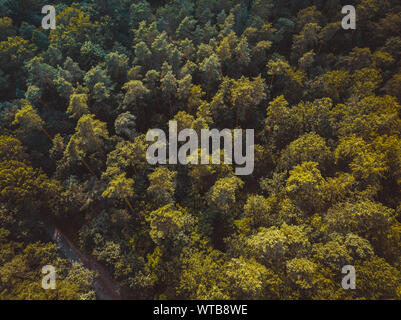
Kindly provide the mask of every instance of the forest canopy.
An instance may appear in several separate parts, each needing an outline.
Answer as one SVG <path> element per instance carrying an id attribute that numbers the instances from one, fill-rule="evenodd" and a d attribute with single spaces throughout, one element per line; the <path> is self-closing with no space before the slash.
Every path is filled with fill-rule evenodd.
<path id="1" fill-rule="evenodd" d="M 94 283 L 110 282 L 118 299 L 401 299 L 401 4 L 395 0 L 353 0 L 357 15 L 356 30 L 343 30 L 341 22 L 346 1 L 210 0 L 175 0 L 163 1 L 129 0 L 54 0 L 56 13 L 56 28 L 45 30 L 42 26 L 44 0 L 0 0 L 0 299 L 101 299 Z M 236 176 L 234 164 L 150 164 L 145 155 L 150 144 L 145 135 L 152 127 L 168 131 L 169 121 L 175 121 L 179 129 L 255 129 L 254 169 L 251 175 Z M 57 289 L 45 291 L 41 286 L 42 266 L 51 265 L 57 269 Z M 80 256 L 82 261 L 73 263 L 48 230 L 58 230 Z M 342 289 L 342 267 L 352 265 L 356 272 L 356 290 Z"/>

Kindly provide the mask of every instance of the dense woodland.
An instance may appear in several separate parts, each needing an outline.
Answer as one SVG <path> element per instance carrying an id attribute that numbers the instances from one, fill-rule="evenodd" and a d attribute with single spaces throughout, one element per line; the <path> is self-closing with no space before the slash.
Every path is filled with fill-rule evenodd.
<path id="1" fill-rule="evenodd" d="M 45 231 L 46 222 L 56 223 L 83 252 L 97 260 L 115 279 L 123 299 L 401 299 L 401 4 L 395 0 L 318 1 L 238 0 L 195 0 L 148 1 L 120 0 L 53 1 L 57 12 L 57 28 L 49 31 L 41 28 L 43 0 L 0 0 L 0 299 L 95 299 L 94 272 L 66 259 Z M 251 176 L 235 176 L 232 165 L 149 165 L 145 157 L 149 142 L 144 137 L 151 127 L 168 131 L 168 120 L 177 120 L 179 128 L 255 129 L 255 170 Z M 57 268 L 57 290 L 41 289 L 41 267 L 50 264 Z M 341 7 L 353 3 L 357 14 L 357 30 L 343 30 Z M 356 268 L 356 290 L 343 290 L 341 283 L 345 264 Z"/>

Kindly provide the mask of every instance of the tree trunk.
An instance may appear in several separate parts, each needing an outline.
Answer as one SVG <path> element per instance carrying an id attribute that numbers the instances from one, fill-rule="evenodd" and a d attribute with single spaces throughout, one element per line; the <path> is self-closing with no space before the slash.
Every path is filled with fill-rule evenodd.
<path id="1" fill-rule="evenodd" d="M 80 159 L 81 161 L 84 165 L 90 172 L 90 173 L 96 177 L 96 175 L 85 160 L 84 159 Z"/>
<path id="2" fill-rule="evenodd" d="M 134 210 L 130 202 L 125 196 L 124 194 L 123 196 L 124 200 L 129 207 L 132 213 L 134 213 Z"/>
<path id="3" fill-rule="evenodd" d="M 52 141 L 52 138 L 48 132 L 42 127 L 40 127 L 42 131 L 43 132 L 44 132 L 47 137 Z"/>
<path id="4" fill-rule="evenodd" d="M 321 42 L 319 47 L 318 50 L 317 54 L 319 54 L 322 48 L 323 44 L 323 42 Z"/>

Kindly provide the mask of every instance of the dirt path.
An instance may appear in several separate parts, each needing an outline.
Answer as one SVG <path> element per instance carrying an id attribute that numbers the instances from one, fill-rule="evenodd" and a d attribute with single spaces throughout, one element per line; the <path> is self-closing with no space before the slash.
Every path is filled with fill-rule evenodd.
<path id="1" fill-rule="evenodd" d="M 107 270 L 91 256 L 83 252 L 63 233 L 56 227 L 49 223 L 44 221 L 46 231 L 52 239 L 59 247 L 62 252 L 70 262 L 80 262 L 88 269 L 97 273 L 94 285 L 97 298 L 101 300 L 117 300 L 121 299 L 120 292 L 120 287 Z"/>

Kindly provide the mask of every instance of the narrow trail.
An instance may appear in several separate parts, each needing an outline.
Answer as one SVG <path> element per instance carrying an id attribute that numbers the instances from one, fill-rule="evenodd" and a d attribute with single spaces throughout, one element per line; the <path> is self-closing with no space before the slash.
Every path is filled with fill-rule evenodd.
<path id="1" fill-rule="evenodd" d="M 61 231 L 53 224 L 43 219 L 46 231 L 55 243 L 57 244 L 61 251 L 70 262 L 80 262 L 88 269 L 97 273 L 95 280 L 94 287 L 97 299 L 104 300 L 118 300 L 122 299 L 120 293 L 120 287 L 106 268 L 105 268 L 91 256 L 83 252 Z"/>

